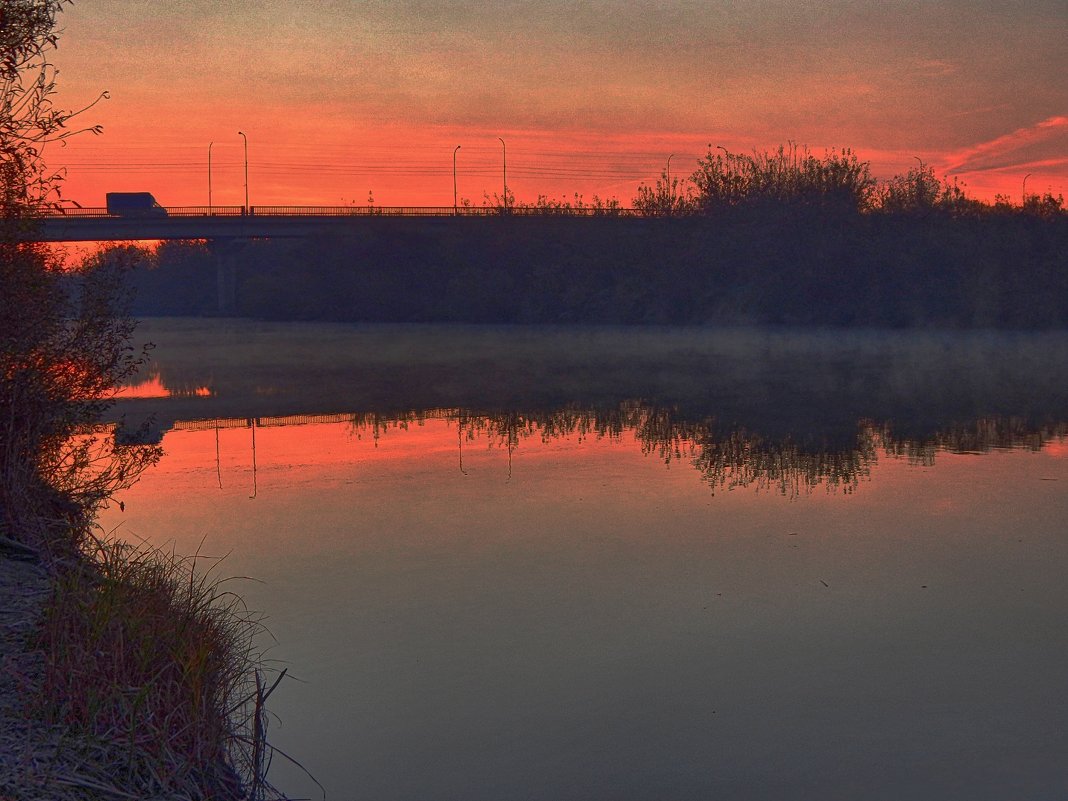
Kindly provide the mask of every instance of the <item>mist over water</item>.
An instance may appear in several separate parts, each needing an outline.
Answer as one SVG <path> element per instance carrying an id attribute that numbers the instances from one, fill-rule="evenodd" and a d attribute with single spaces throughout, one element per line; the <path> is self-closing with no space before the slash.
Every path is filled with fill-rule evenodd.
<path id="1" fill-rule="evenodd" d="M 123 400 L 117 408 L 132 421 L 152 411 L 167 455 L 102 523 L 186 553 L 228 554 L 222 572 L 256 577 L 239 588 L 278 640 L 268 652 L 298 678 L 272 695 L 274 742 L 306 765 L 336 798 L 743 798 L 1056 798 L 1068 781 L 1062 758 L 1068 721 L 1056 701 L 1064 690 L 1068 493 L 1068 336 L 1040 335 L 672 329 L 343 326 L 149 320 L 142 334 L 157 343 L 154 379 L 172 397 Z M 288 792 L 315 796 L 314 785 L 277 757 L 273 776 Z"/>

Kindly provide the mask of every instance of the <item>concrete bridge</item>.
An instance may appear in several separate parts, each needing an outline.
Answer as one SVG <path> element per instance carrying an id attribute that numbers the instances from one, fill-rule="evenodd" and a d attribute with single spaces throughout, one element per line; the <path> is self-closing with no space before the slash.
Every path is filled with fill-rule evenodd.
<path id="1" fill-rule="evenodd" d="M 39 217 L 40 226 L 32 233 L 33 240 L 44 242 L 65 242 L 218 239 L 233 240 L 260 238 L 303 238 L 327 235 L 358 235 L 377 220 L 407 218 L 449 220 L 460 218 L 494 219 L 568 217 L 574 218 L 609 217 L 642 217 L 641 212 L 633 209 L 617 209 L 513 207 L 363 207 L 228 206 L 159 208 L 150 213 L 135 215 L 109 214 L 106 208 L 68 208 Z"/>
<path id="2" fill-rule="evenodd" d="M 263 238 L 314 238 L 328 236 L 358 236 L 388 228 L 391 236 L 406 236 L 434 227 L 479 226 L 507 220 L 513 225 L 528 223 L 599 218 L 603 221 L 646 216 L 637 210 L 618 208 L 609 209 L 536 207 L 388 207 L 366 206 L 317 207 L 277 206 L 206 206 L 198 207 L 155 207 L 134 213 L 112 214 L 105 208 L 65 208 L 37 217 L 38 224 L 25 237 L 39 242 L 109 242 L 159 240 L 205 240 L 216 261 L 218 309 L 221 314 L 231 313 L 236 306 L 237 282 L 237 257 L 247 241 Z"/>

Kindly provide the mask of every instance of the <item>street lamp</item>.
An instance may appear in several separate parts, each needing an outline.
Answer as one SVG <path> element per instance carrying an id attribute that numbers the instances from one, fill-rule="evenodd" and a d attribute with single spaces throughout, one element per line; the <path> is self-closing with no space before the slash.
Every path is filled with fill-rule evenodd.
<path id="1" fill-rule="evenodd" d="M 244 141 L 244 156 L 245 198 L 244 213 L 248 214 L 250 210 L 249 205 L 248 180 L 248 142 L 246 134 L 240 130 L 238 135 L 241 135 Z"/>
<path id="2" fill-rule="evenodd" d="M 1026 205 L 1026 185 L 1027 179 L 1034 173 L 1028 173 L 1023 180 L 1021 205 L 1024 206 Z"/>
<path id="3" fill-rule="evenodd" d="M 213 141 L 209 143 L 208 154 L 208 199 L 209 215 L 212 211 L 212 151 Z"/>
<path id="4" fill-rule="evenodd" d="M 458 145 L 454 148 L 453 157 L 453 166 L 454 200 L 454 216 L 458 213 L 457 209 L 458 205 L 457 184 L 457 171 L 456 164 L 457 152 L 462 146 Z"/>
<path id="5" fill-rule="evenodd" d="M 724 154 L 725 172 L 727 183 L 727 192 L 730 192 L 731 173 L 730 152 L 723 145 L 716 145 L 717 149 L 722 150 Z M 709 151 L 713 147 L 709 143 Z"/>
<path id="6" fill-rule="evenodd" d="M 666 175 L 667 185 L 668 192 L 670 193 L 670 198 L 673 207 L 674 193 L 672 188 L 670 176 L 670 162 L 674 154 L 670 154 L 667 159 Z"/>
<path id="7" fill-rule="evenodd" d="M 508 198 L 506 174 L 506 150 L 505 139 L 498 137 L 502 144 L 503 174 L 503 196 L 502 200 L 503 206 L 503 210 L 507 213 L 508 205 Z"/>

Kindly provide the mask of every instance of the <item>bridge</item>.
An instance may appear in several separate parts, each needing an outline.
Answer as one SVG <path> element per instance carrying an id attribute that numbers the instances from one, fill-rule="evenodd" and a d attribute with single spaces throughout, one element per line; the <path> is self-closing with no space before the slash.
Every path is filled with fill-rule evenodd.
<path id="1" fill-rule="evenodd" d="M 158 208 L 151 213 L 132 215 L 110 214 L 106 208 L 64 208 L 38 216 L 39 225 L 26 237 L 41 242 L 135 241 L 148 240 L 237 240 L 259 238 L 303 238 L 327 235 L 356 235 L 378 220 L 405 218 L 450 220 L 461 218 L 501 219 L 506 218 L 573 218 L 644 217 L 641 211 L 629 208 L 574 208 L 545 206 L 475 207 L 283 206 L 202 206 Z"/>
<path id="2" fill-rule="evenodd" d="M 418 207 L 342 206 L 224 206 L 158 207 L 125 214 L 109 213 L 107 208 L 61 207 L 39 215 L 23 235 L 29 240 L 48 243 L 171 240 L 206 240 L 214 259 L 217 273 L 217 307 L 220 314 L 232 313 L 237 304 L 237 257 L 246 242 L 256 239 L 285 238 L 317 238 L 327 236 L 358 236 L 389 229 L 391 236 L 406 236 L 429 227 L 491 225 L 493 220 L 518 224 L 579 219 L 608 221 L 650 216 L 632 208 L 574 208 L 547 206 Z"/>

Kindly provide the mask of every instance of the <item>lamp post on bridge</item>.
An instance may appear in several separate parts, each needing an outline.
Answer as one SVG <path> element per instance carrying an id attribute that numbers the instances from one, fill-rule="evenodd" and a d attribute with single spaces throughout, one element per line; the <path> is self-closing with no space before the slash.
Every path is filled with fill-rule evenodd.
<path id="1" fill-rule="evenodd" d="M 454 215 L 458 214 L 457 176 L 457 171 L 456 162 L 457 152 L 462 146 L 458 145 L 454 148 L 453 157 L 453 166 L 454 200 Z"/>
<path id="2" fill-rule="evenodd" d="M 927 205 L 924 195 L 925 184 L 924 175 L 925 166 L 921 157 L 913 155 L 913 157 L 918 163 L 918 169 L 915 188 L 916 198 L 916 203 L 921 207 Z"/>
<path id="3" fill-rule="evenodd" d="M 209 216 L 212 212 L 212 151 L 213 141 L 209 143 L 208 154 L 208 200 Z"/>
<path id="4" fill-rule="evenodd" d="M 497 137 L 502 144 L 502 163 L 503 167 L 502 171 L 503 175 L 503 194 L 502 201 L 504 213 L 507 213 L 508 207 L 508 196 L 506 172 L 506 149 L 505 140 L 501 137 Z"/>
<path id="5" fill-rule="evenodd" d="M 670 163 L 674 154 L 670 154 L 667 158 L 666 173 L 667 188 L 670 196 L 670 204 L 669 211 L 673 212 L 674 208 L 674 192 L 671 184 L 670 171 Z"/>
<path id="6" fill-rule="evenodd" d="M 241 135 L 244 141 L 244 175 L 245 181 L 244 185 L 245 191 L 245 196 L 244 213 L 249 214 L 250 210 L 249 203 L 248 180 L 248 142 L 246 134 L 240 130 L 238 135 Z"/>

